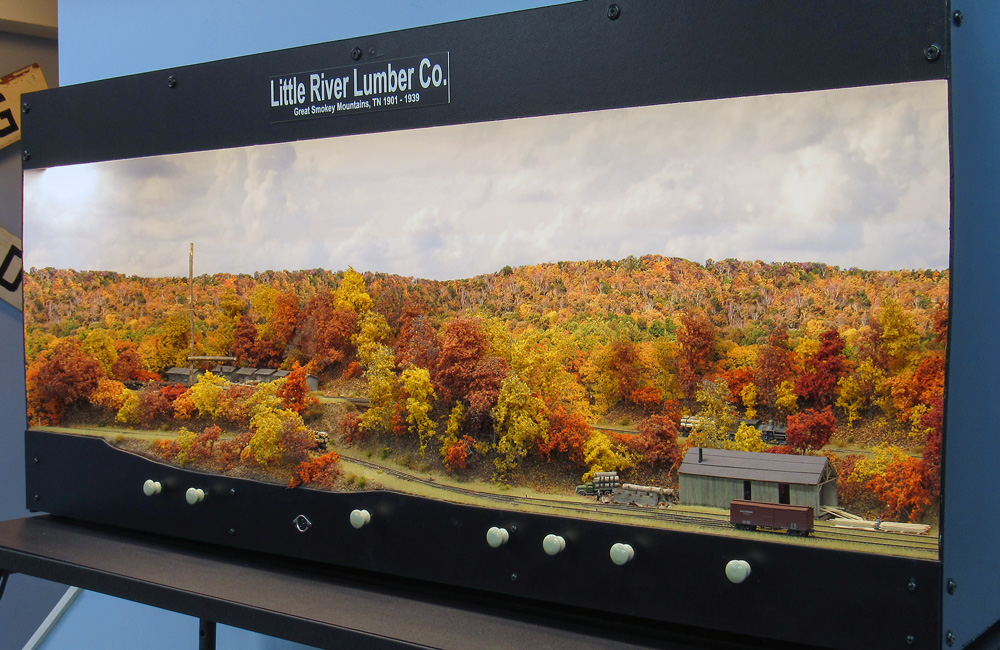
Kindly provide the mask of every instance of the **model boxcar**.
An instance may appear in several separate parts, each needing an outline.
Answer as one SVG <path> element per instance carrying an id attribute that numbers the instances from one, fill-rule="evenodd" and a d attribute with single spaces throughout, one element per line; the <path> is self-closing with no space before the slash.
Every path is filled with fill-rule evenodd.
<path id="1" fill-rule="evenodd" d="M 759 528 L 764 528 L 776 530 L 785 530 L 788 534 L 806 536 L 814 529 L 814 515 L 813 508 L 809 506 L 767 503 L 739 500 L 732 500 L 730 507 L 731 524 L 737 528 L 745 530 L 755 530 Z"/>

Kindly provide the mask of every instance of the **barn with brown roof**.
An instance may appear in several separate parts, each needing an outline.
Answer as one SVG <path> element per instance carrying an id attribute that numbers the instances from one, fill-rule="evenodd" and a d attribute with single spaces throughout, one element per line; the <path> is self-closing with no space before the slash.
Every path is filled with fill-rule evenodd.
<path id="1" fill-rule="evenodd" d="M 692 448 L 687 451 L 679 470 L 679 496 L 682 504 L 723 508 L 728 508 L 733 499 L 742 499 L 763 502 L 812 506 L 818 515 L 821 506 L 837 506 L 837 475 L 829 460 L 823 456 L 812 456 L 748 452 L 703 448 Z"/>

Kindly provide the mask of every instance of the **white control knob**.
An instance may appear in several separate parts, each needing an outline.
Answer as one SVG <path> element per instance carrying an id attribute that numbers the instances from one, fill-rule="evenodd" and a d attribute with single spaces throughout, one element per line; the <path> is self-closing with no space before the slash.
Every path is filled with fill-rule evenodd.
<path id="1" fill-rule="evenodd" d="M 543 549 L 549 556 L 554 556 L 565 550 L 566 542 L 564 538 L 558 535 L 552 534 L 547 534 L 543 540 Z"/>
<path id="2" fill-rule="evenodd" d="M 497 527 L 491 527 L 487 532 L 486 539 L 489 546 L 493 548 L 498 548 L 508 542 L 509 538 L 509 533 L 506 529 Z"/>
<path id="3" fill-rule="evenodd" d="M 350 515 L 350 524 L 356 529 L 360 529 L 367 525 L 371 520 L 371 515 L 368 510 L 360 509 L 354 509 Z"/>
<path id="4" fill-rule="evenodd" d="M 185 496 L 187 503 L 193 505 L 199 503 L 205 499 L 206 495 L 205 491 L 203 489 L 191 487 L 186 491 Z"/>
<path id="5" fill-rule="evenodd" d="M 621 566 L 626 564 L 634 558 L 635 552 L 631 545 L 623 543 L 615 543 L 610 550 L 610 556 L 612 561 L 617 565 Z"/>
<path id="6" fill-rule="evenodd" d="M 159 494 L 162 490 L 162 485 L 159 481 L 154 481 L 150 479 L 150 480 L 145 481 L 142 488 L 143 492 L 146 496 L 153 496 Z"/>
<path id="7" fill-rule="evenodd" d="M 726 576 L 731 582 L 737 584 L 744 582 L 751 573 L 751 568 L 749 563 L 744 560 L 732 560 L 727 563 L 725 570 Z"/>

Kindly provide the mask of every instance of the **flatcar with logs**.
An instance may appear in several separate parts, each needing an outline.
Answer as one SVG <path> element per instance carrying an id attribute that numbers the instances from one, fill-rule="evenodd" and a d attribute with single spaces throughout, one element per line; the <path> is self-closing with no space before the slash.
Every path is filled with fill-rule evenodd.
<path id="1" fill-rule="evenodd" d="M 624 483 L 613 491 L 610 497 L 611 502 L 619 504 L 632 505 L 643 507 L 667 507 L 676 501 L 678 493 L 675 489 Z"/>
<path id="2" fill-rule="evenodd" d="M 773 530 L 783 530 L 790 535 L 807 536 L 814 530 L 814 512 L 812 506 L 768 503 L 740 500 L 733 500 L 730 505 L 730 521 L 733 526 L 742 530 L 755 530 L 759 528 Z"/>

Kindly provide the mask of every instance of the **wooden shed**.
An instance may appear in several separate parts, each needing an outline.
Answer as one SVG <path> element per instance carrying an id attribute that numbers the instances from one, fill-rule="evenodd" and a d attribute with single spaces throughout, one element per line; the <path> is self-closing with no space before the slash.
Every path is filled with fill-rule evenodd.
<path id="1" fill-rule="evenodd" d="M 173 367 L 164 372 L 165 381 L 179 383 L 186 385 L 195 382 L 203 373 L 199 370 L 193 370 L 193 377 L 190 368 Z"/>
<path id="2" fill-rule="evenodd" d="M 277 372 L 273 369 L 267 368 L 262 368 L 256 370 L 252 377 L 253 380 L 260 382 L 269 382 L 275 380 L 274 373 Z"/>
<path id="3" fill-rule="evenodd" d="M 211 372 L 216 375 L 224 378 L 228 381 L 232 382 L 238 367 L 231 365 L 218 365 L 212 368 Z"/>
<path id="4" fill-rule="evenodd" d="M 241 367 L 233 373 L 233 378 L 231 381 L 235 382 L 246 383 L 254 379 L 254 376 L 258 369 L 249 367 Z"/>
<path id="5" fill-rule="evenodd" d="M 811 506 L 818 513 L 821 506 L 838 506 L 836 472 L 827 457 L 748 452 L 703 448 L 690 448 L 686 454 L 679 470 L 679 482 L 680 500 L 683 505 L 709 506 L 728 509 L 732 499 Z"/>

